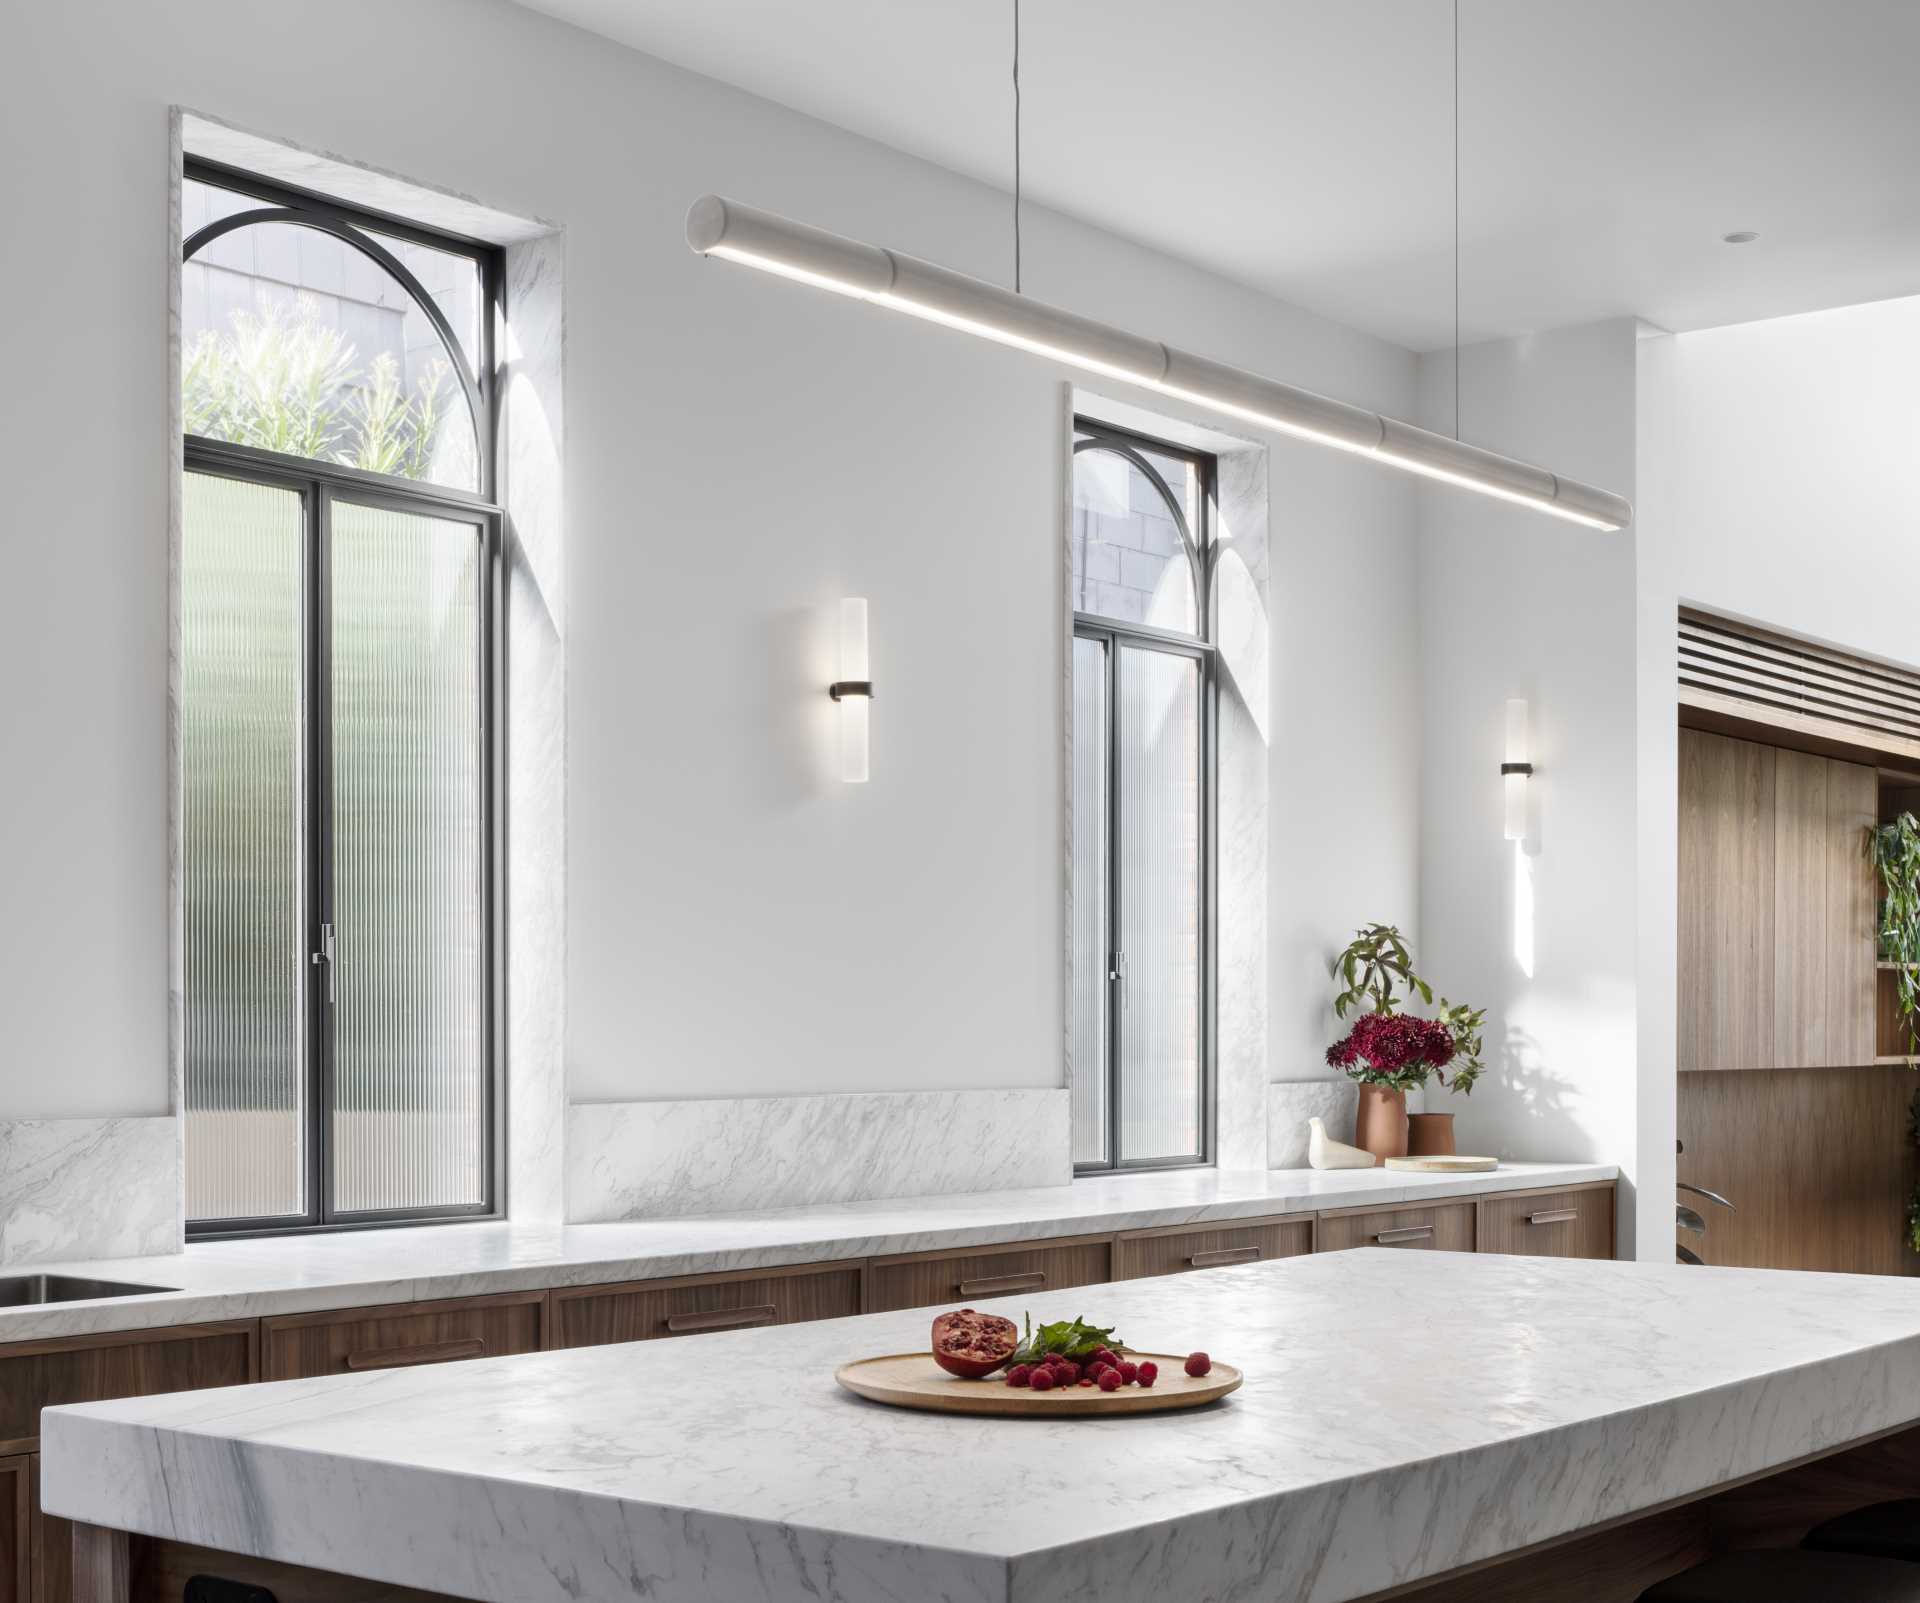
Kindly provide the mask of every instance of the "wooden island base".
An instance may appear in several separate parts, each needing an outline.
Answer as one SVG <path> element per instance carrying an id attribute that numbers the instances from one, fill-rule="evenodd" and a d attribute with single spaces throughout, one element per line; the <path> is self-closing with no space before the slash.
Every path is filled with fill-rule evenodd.
<path id="1" fill-rule="evenodd" d="M 1794 1546 L 1815 1524 L 1854 1509 L 1894 1498 L 1920 1496 L 1920 1426 L 1908 1426 L 1760 1476 L 1716 1487 L 1684 1500 L 1360 1600 L 1371 1603 L 1632 1603 L 1647 1586 L 1718 1553 L 1745 1548 Z M 279 1603 L 465 1603 L 445 1595 L 85 1525 L 74 1526 L 74 1603 L 180 1603 L 188 1579 L 204 1574 L 264 1589 Z"/>

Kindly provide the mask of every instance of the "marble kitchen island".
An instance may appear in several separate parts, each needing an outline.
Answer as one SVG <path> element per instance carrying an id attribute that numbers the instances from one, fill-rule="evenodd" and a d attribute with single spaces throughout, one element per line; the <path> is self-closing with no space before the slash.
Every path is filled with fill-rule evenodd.
<path id="1" fill-rule="evenodd" d="M 381 1599 L 444 1596 L 507 1603 L 646 1598 L 661 1603 L 1130 1603 L 1164 1599 L 1323 1603 L 1382 1596 L 1621 1600 L 1719 1546 L 1791 1543 L 1817 1517 L 1920 1486 L 1920 1285 L 1892 1279 L 1368 1249 L 978 1304 L 1014 1317 L 1087 1315 L 1141 1349 L 1205 1349 L 1245 1369 L 1246 1385 L 1226 1401 L 1195 1413 L 1041 1422 L 905 1413 L 852 1398 L 831 1377 L 847 1358 L 925 1347 L 927 1315 L 911 1312 L 52 1409 L 43 1416 L 44 1502 L 73 1521 L 80 1603 L 177 1597 L 184 1574 L 227 1574 L 307 1599 L 367 1597 L 346 1575 L 390 1584 Z"/>

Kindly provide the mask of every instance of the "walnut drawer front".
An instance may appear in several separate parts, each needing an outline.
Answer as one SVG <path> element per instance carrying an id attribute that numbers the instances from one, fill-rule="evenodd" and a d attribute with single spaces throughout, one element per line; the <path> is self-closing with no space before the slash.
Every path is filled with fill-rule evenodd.
<path id="1" fill-rule="evenodd" d="M 545 1292 L 534 1291 L 482 1297 L 348 1309 L 313 1314 L 267 1318 L 262 1321 L 263 1379 L 301 1378 L 538 1351 L 543 1345 Z"/>
<path id="2" fill-rule="evenodd" d="M 1614 1255 L 1615 1194 L 1611 1185 L 1561 1191 L 1487 1196 L 1481 1200 L 1477 1249 L 1482 1252 L 1570 1258 L 1611 1259 Z"/>
<path id="3" fill-rule="evenodd" d="M 1304 1255 L 1313 1251 L 1313 1218 L 1309 1215 L 1267 1218 L 1222 1223 L 1205 1227 L 1175 1227 L 1123 1233 L 1117 1240 L 1114 1278 L 1125 1280 Z"/>
<path id="4" fill-rule="evenodd" d="M 840 1265 L 810 1265 L 792 1270 L 763 1271 L 751 1274 L 685 1277 L 561 1289 L 550 1292 L 552 1347 L 572 1347 L 642 1340 L 848 1316 L 860 1312 L 861 1266 L 857 1260 Z"/>
<path id="5" fill-rule="evenodd" d="M 1450 1251 L 1474 1251 L 1476 1238 L 1474 1201 L 1465 1200 L 1321 1214 L 1317 1233 L 1316 1251 L 1331 1251 L 1374 1246 Z"/>
<path id="6" fill-rule="evenodd" d="M 257 1324 L 249 1320 L 101 1335 L 0 1344 L 0 1453 L 30 1452 L 38 1446 L 40 1409 L 50 1406 L 242 1384 L 257 1379 Z"/>
<path id="7" fill-rule="evenodd" d="M 1039 1295 L 1068 1288 L 1108 1282 L 1112 1277 L 1112 1237 L 1067 1238 L 1013 1248 L 985 1248 L 961 1252 L 915 1254 L 871 1260 L 868 1271 L 867 1308 L 875 1312 L 966 1303 L 1025 1293 Z"/>

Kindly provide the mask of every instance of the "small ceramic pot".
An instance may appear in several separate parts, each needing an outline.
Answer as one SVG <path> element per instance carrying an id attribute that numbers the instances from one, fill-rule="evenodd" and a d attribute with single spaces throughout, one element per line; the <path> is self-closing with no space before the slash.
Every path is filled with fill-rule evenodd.
<path id="1" fill-rule="evenodd" d="M 1409 1156 L 1451 1156 L 1456 1154 L 1454 1127 L 1454 1115 L 1450 1113 L 1420 1113 L 1409 1115 L 1409 1126 L 1407 1152 Z"/>
<path id="2" fill-rule="evenodd" d="M 1408 1152 L 1408 1120 L 1404 1091 L 1362 1082 L 1358 1087 L 1355 1145 L 1375 1156 L 1376 1160 L 1406 1156 Z"/>

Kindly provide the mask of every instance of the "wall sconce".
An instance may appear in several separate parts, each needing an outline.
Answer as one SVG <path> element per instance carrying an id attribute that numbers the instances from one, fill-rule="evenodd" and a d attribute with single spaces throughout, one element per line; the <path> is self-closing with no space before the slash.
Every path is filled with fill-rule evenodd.
<path id="1" fill-rule="evenodd" d="M 1527 700 L 1515 698 L 1506 701 L 1505 759 L 1501 766 L 1504 795 L 1504 838 L 1510 841 L 1524 841 L 1527 836 L 1527 782 L 1534 771 L 1529 755 L 1529 718 Z"/>
<path id="2" fill-rule="evenodd" d="M 869 780 L 869 711 L 872 692 L 868 652 L 867 601 L 863 598 L 845 598 L 840 605 L 840 678 L 829 686 L 829 694 L 839 706 L 841 777 L 846 782 L 863 783 Z"/>

